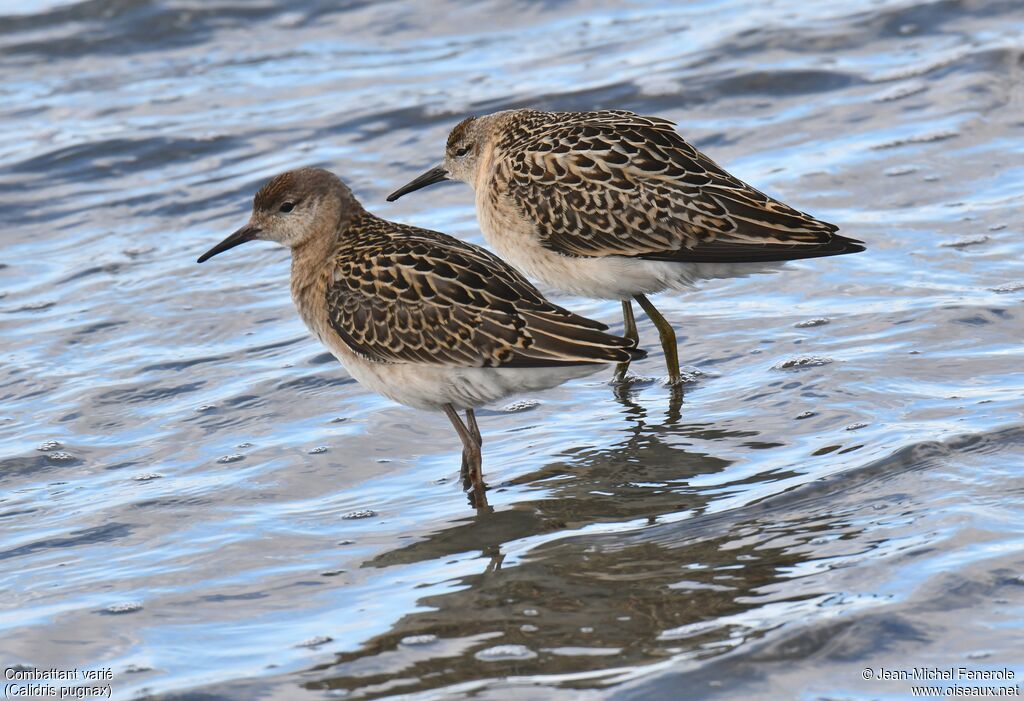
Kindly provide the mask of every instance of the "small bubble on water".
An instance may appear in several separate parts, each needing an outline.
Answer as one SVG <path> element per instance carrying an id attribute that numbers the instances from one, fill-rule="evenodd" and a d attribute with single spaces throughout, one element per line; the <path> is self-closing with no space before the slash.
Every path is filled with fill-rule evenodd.
<path id="1" fill-rule="evenodd" d="M 811 328 L 826 325 L 830 323 L 830 319 L 825 317 L 817 317 L 797 322 L 794 326 L 797 328 Z"/>
<path id="2" fill-rule="evenodd" d="M 524 616 L 533 617 L 539 616 L 539 612 L 535 609 L 525 609 L 521 612 Z"/>
<path id="3" fill-rule="evenodd" d="M 333 417 L 335 418 L 331 419 L 330 423 L 342 423 L 348 420 L 347 419 L 346 417 Z"/>
<path id="4" fill-rule="evenodd" d="M 816 413 L 812 411 L 804 411 L 795 417 L 795 419 L 800 420 L 810 418 L 816 416 Z"/>
<path id="5" fill-rule="evenodd" d="M 280 27 L 287 28 L 294 28 L 300 26 L 306 17 L 304 13 L 298 12 L 288 12 L 279 16 L 274 20 L 273 24 Z M 303 151 L 308 151 L 308 142 L 304 142 L 296 148 Z"/>
<path id="6" fill-rule="evenodd" d="M 526 399 L 513 402 L 506 405 L 501 409 L 502 412 L 511 413 L 521 412 L 530 410 L 542 404 L 541 400 L 531 399 Z"/>
<path id="7" fill-rule="evenodd" d="M 309 454 L 320 454 L 328 452 L 329 448 L 326 446 L 321 445 L 313 448 L 308 451 Z"/>
<path id="8" fill-rule="evenodd" d="M 36 448 L 39 451 L 44 452 L 48 452 L 56 450 L 64 446 L 59 441 L 53 440 L 48 440 L 43 443 Z"/>
<path id="9" fill-rule="evenodd" d="M 584 626 L 579 629 L 581 633 L 588 634 L 593 632 L 595 628 L 588 626 Z"/>
<path id="10" fill-rule="evenodd" d="M 850 431 L 854 431 L 863 428 L 867 427 L 869 424 L 865 422 L 856 422 L 845 427 L 845 430 Z"/>
<path id="11" fill-rule="evenodd" d="M 894 177 L 915 173 L 919 170 L 917 166 L 905 165 L 907 166 L 896 166 L 889 168 L 884 171 L 885 176 Z"/>
<path id="12" fill-rule="evenodd" d="M 530 633 L 538 631 L 540 629 L 536 626 L 531 624 L 524 624 L 520 626 L 520 632 Z"/>
<path id="13" fill-rule="evenodd" d="M 333 638 L 326 636 L 316 636 L 306 640 L 297 644 L 296 647 L 301 648 L 314 648 L 327 643 L 332 642 Z"/>
<path id="14" fill-rule="evenodd" d="M 421 634 L 419 635 L 406 636 L 400 640 L 400 644 L 408 646 L 426 645 L 437 641 L 439 636 L 432 634 Z"/>
<path id="15" fill-rule="evenodd" d="M 153 668 L 148 666 L 132 664 L 128 664 L 122 671 L 129 674 L 146 672 L 151 671 Z"/>
<path id="16" fill-rule="evenodd" d="M 962 249 L 971 246 L 983 244 L 990 240 L 989 236 L 983 234 L 980 235 L 965 237 L 951 241 L 944 242 L 939 245 L 942 247 Z"/>
<path id="17" fill-rule="evenodd" d="M 245 456 L 240 454 L 228 454 L 230 455 L 225 455 L 217 459 L 217 463 L 225 464 L 232 463 L 244 460 Z"/>
<path id="18" fill-rule="evenodd" d="M 525 646 L 516 644 L 509 644 L 495 646 L 478 651 L 474 656 L 478 660 L 486 662 L 514 660 L 525 660 L 537 657 L 536 653 Z"/>
<path id="19" fill-rule="evenodd" d="M 677 385 L 694 383 L 706 376 L 706 373 L 698 368 L 690 366 L 685 366 L 680 369 L 680 379 Z"/>
<path id="20" fill-rule="evenodd" d="M 978 651 L 973 651 L 966 654 L 966 658 L 972 660 L 985 659 L 991 657 L 993 653 L 987 650 L 980 650 Z"/>
<path id="21" fill-rule="evenodd" d="M 353 545 L 357 542 L 353 540 L 342 540 L 337 543 L 339 546 Z"/>
<path id="22" fill-rule="evenodd" d="M 253 444 L 249 442 L 242 442 L 235 447 L 239 449 L 244 449 L 249 448 L 253 446 Z"/>
<path id="23" fill-rule="evenodd" d="M 824 366 L 835 362 L 830 358 L 819 356 L 803 356 L 795 358 L 789 359 L 776 364 L 772 369 L 779 370 L 789 370 Z"/>
<path id="24" fill-rule="evenodd" d="M 343 519 L 350 520 L 370 518 L 375 516 L 378 514 L 373 510 L 366 509 L 362 510 L 358 510 L 349 512 L 340 517 Z"/>
<path id="25" fill-rule="evenodd" d="M 659 381 L 659 378 L 655 376 L 641 375 L 632 371 L 628 371 L 625 376 L 621 381 L 623 385 L 631 387 L 641 387 L 653 385 Z M 616 379 L 608 379 L 608 384 L 616 384 Z"/>
<path id="26" fill-rule="evenodd" d="M 960 132 L 954 129 L 941 129 L 936 131 L 915 134 L 905 138 L 898 138 L 894 140 L 871 146 L 872 150 L 882 150 L 895 148 L 913 144 L 924 144 L 938 142 L 960 137 Z"/>
<path id="27" fill-rule="evenodd" d="M 1008 227 L 1005 223 L 999 223 L 988 226 L 988 231 L 1000 231 Z"/>
<path id="28" fill-rule="evenodd" d="M 119 615 L 131 613 L 141 610 L 143 607 L 141 603 L 137 602 L 124 602 L 122 603 L 114 604 L 107 607 L 102 610 L 102 613 L 110 615 Z"/>
<path id="29" fill-rule="evenodd" d="M 215 405 L 204 404 L 197 407 L 195 411 L 200 413 L 203 412 L 207 412 L 212 410 L 216 408 Z"/>
<path id="30" fill-rule="evenodd" d="M 62 451 L 47 453 L 46 458 L 55 462 L 67 462 L 77 460 L 77 457 L 70 453 Z"/>
<path id="31" fill-rule="evenodd" d="M 143 482 L 148 481 L 159 479 L 163 477 L 163 475 L 158 473 L 144 473 L 134 476 L 132 479 L 135 481 Z"/>

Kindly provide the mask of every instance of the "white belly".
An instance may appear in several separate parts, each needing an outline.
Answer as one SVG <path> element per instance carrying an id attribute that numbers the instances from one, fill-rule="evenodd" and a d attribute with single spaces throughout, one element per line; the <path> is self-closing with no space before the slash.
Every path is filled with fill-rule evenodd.
<path id="1" fill-rule="evenodd" d="M 585 376 L 603 368 L 603 364 L 598 364 L 545 368 L 451 368 L 411 364 L 382 364 L 362 358 L 351 353 L 335 354 L 355 380 L 367 388 L 402 404 L 420 409 L 437 410 L 447 403 L 461 409 L 476 407 L 504 398 L 516 393 L 545 390 L 561 384 L 567 380 Z"/>
<path id="2" fill-rule="evenodd" d="M 421 409 L 436 410 L 449 403 L 460 409 L 476 407 L 521 392 L 532 392 L 552 388 L 568 380 L 589 375 L 607 366 L 603 363 L 555 367 L 523 368 L 473 368 L 443 367 L 412 363 L 380 363 L 356 354 L 343 342 L 327 321 L 319 290 L 303 297 L 301 288 L 293 286 L 293 298 L 300 315 L 310 330 L 344 366 L 353 378 L 363 386 L 402 404 Z"/>
<path id="3" fill-rule="evenodd" d="M 540 244 L 532 223 L 523 219 L 507 205 L 497 209 L 478 190 L 477 211 L 482 232 L 489 245 L 503 258 L 528 276 L 562 292 L 589 298 L 627 300 L 638 294 L 653 294 L 671 289 L 680 290 L 691 289 L 699 280 L 739 277 L 778 270 L 782 263 L 686 263 L 645 260 L 622 256 L 609 256 L 592 258 L 567 256 L 550 250 Z"/>

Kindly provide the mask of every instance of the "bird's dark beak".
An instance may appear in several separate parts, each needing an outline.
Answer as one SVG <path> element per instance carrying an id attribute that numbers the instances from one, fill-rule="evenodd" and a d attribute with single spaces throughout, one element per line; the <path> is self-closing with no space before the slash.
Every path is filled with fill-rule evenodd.
<path id="1" fill-rule="evenodd" d="M 253 240 L 261 231 L 261 229 L 250 224 L 247 224 L 230 235 L 198 258 L 197 263 L 201 263 L 216 255 L 249 241 Z"/>
<path id="2" fill-rule="evenodd" d="M 444 181 L 449 179 L 449 174 L 442 164 L 425 172 L 404 186 L 393 192 L 386 198 L 388 202 L 392 202 L 404 195 L 436 183 Z"/>

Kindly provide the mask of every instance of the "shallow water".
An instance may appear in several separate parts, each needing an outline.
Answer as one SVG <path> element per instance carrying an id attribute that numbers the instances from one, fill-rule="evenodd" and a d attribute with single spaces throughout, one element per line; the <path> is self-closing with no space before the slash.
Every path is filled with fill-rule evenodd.
<path id="1" fill-rule="evenodd" d="M 0 662 L 45 668 L 111 668 L 113 698 L 195 699 L 417 698 L 640 699 L 895 699 L 911 695 L 910 682 L 862 680 L 862 670 L 921 666 L 1024 670 L 1024 242 L 1024 10 L 1018 1 L 690 3 L 153 2 L 145 0 L 48 1 L 5 5 L 0 23 L 0 334 Z M 384 195 L 438 159 L 446 131 L 464 115 L 523 105 L 557 109 L 620 107 L 676 119 L 683 134 L 740 177 L 868 242 L 868 253 L 793 264 L 782 274 L 708 283 L 697 293 L 659 297 L 659 307 L 679 325 L 682 362 L 702 373 L 673 404 L 653 326 L 640 324 L 651 356 L 635 368 L 649 379 L 618 393 L 597 376 L 481 413 L 493 513 L 476 516 L 457 487 L 458 443 L 444 417 L 416 412 L 365 392 L 309 337 L 290 306 L 286 251 L 255 243 L 197 267 L 195 257 L 245 220 L 254 189 L 284 167 L 314 163 L 339 171 L 368 205 L 383 215 L 479 240 L 469 189 L 451 184 L 386 205 Z M 562 297 L 561 303 L 619 324 L 617 304 Z"/>

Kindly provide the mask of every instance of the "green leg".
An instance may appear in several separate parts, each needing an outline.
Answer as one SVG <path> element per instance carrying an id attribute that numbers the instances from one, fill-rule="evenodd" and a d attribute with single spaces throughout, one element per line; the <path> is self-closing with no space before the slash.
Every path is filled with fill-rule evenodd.
<path id="1" fill-rule="evenodd" d="M 638 343 L 639 339 L 638 332 L 630 300 L 621 300 L 624 320 L 624 329 L 623 336 L 633 341 L 635 347 Z M 617 364 L 614 379 L 615 383 L 624 381 L 631 361 L 626 361 L 621 363 Z"/>
<path id="2" fill-rule="evenodd" d="M 463 422 L 455 408 L 449 404 L 445 404 L 444 410 L 463 443 L 463 449 L 461 474 L 464 489 L 482 493 L 485 488 L 482 477 L 482 459 L 481 442 L 478 438 L 479 432 L 476 426 L 475 417 L 471 412 L 467 412 L 467 416 L 470 420 L 472 428 L 468 428 Z"/>
<path id="3" fill-rule="evenodd" d="M 466 418 L 468 427 L 476 441 L 477 445 L 482 447 L 482 438 L 476 419 L 475 414 L 473 409 L 466 409 Z"/>
<path id="4" fill-rule="evenodd" d="M 486 487 L 482 477 L 482 437 L 476 419 L 474 409 L 466 409 L 466 418 L 469 431 L 477 446 L 475 466 L 470 464 L 472 478 L 470 482 L 471 490 L 469 497 L 470 504 L 480 513 L 489 513 L 491 509 L 486 498 Z"/>
<path id="5" fill-rule="evenodd" d="M 652 321 L 658 330 L 664 352 L 669 373 L 669 385 L 676 385 L 681 381 L 681 377 L 675 333 L 670 324 L 644 295 L 639 294 L 634 297 Z"/>

